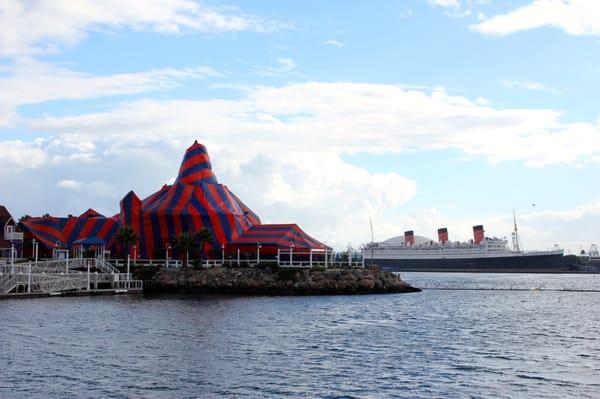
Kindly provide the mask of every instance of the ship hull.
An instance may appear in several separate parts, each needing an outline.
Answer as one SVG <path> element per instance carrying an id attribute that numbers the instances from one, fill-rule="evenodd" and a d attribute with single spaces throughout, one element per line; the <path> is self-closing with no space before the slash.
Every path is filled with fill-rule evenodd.
<path id="1" fill-rule="evenodd" d="M 406 272 L 410 271 L 421 272 L 470 272 L 493 273 L 556 273 L 569 272 L 563 265 L 563 254 L 538 254 L 540 255 L 519 256 L 447 258 L 403 258 L 389 259 L 377 258 L 376 254 L 372 260 L 369 255 L 364 257 L 365 265 L 377 265 L 384 271 Z"/>

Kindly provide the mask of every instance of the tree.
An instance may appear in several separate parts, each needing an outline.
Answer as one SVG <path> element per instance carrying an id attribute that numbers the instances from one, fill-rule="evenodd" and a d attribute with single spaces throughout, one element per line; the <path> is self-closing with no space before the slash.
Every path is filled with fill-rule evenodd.
<path id="1" fill-rule="evenodd" d="M 121 244 L 122 248 L 126 248 L 126 251 L 124 251 L 124 259 L 126 256 L 125 254 L 129 254 L 131 246 L 137 242 L 139 238 L 138 234 L 129 226 L 125 225 L 120 227 L 115 236 L 116 241 Z"/>
<path id="2" fill-rule="evenodd" d="M 32 218 L 31 217 L 29 214 L 26 214 L 20 217 L 22 218 L 19 219 L 19 223 L 24 222 L 22 221 L 26 221 Z"/>
<path id="3" fill-rule="evenodd" d="M 186 254 L 184 267 L 187 267 L 189 263 L 189 251 L 193 248 L 194 244 L 194 239 L 189 233 L 185 232 L 179 235 L 175 238 L 174 247 L 179 251 Z"/>
<path id="4" fill-rule="evenodd" d="M 203 228 L 194 234 L 193 238 L 195 242 L 199 243 L 201 258 L 202 258 L 204 253 L 203 252 L 204 244 L 212 242 L 214 238 L 213 232 L 207 228 Z"/>

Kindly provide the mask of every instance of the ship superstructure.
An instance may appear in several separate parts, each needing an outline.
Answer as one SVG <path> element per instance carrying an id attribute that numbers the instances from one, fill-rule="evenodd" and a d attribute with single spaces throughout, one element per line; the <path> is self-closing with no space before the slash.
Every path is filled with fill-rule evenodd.
<path id="1" fill-rule="evenodd" d="M 375 264 L 380 266 L 383 270 L 398 271 L 454 271 L 477 272 L 559 272 L 563 271 L 562 261 L 563 251 L 556 246 L 553 250 L 545 251 L 523 251 L 519 239 L 515 224 L 515 230 L 512 235 L 513 248 L 509 247 L 507 238 L 486 237 L 484 229 L 482 225 L 473 226 L 473 239 L 467 242 L 450 242 L 447 228 L 438 228 L 438 239 L 434 240 L 420 236 L 416 236 L 412 230 L 405 232 L 403 236 L 394 237 L 382 242 L 373 242 L 363 245 L 362 250 L 366 265 Z"/>

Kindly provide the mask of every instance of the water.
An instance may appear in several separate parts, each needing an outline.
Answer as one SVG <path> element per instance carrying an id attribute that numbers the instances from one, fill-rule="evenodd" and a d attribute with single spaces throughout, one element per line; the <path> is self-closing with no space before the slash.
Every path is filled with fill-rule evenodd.
<path id="1" fill-rule="evenodd" d="M 0 300 L 0 398 L 87 398 L 286 397 L 297 398 L 332 397 L 389 398 L 400 397 L 600 397 L 600 293 L 541 291 L 460 291 L 428 290 L 415 294 L 317 297 L 139 297 L 127 296 Z M 497 279 L 491 275 L 406 274 L 407 281 L 439 281 L 456 279 L 482 285 Z M 538 286 L 557 282 L 556 276 L 503 275 L 507 285 L 534 283 Z M 582 275 L 568 277 L 571 287 L 588 288 L 591 276 Z"/>

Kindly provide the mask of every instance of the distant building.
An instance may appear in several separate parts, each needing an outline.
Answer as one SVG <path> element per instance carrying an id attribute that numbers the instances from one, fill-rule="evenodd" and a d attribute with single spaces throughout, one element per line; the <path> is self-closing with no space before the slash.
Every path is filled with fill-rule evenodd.
<path id="1" fill-rule="evenodd" d="M 0 224 L 3 228 L 3 233 L 0 237 L 0 257 L 6 258 L 10 258 L 11 256 L 10 252 L 12 247 L 16 252 L 14 257 L 18 257 L 22 256 L 23 248 L 23 232 L 19 226 L 5 206 L 0 205 Z"/>
<path id="2" fill-rule="evenodd" d="M 40 254 L 62 248 L 73 249 L 74 243 L 90 239 L 100 242 L 115 254 L 123 255 L 123 250 L 114 239 L 120 226 L 127 225 L 137 233 L 139 239 L 130 250 L 132 256 L 148 259 L 164 258 L 167 252 L 176 257 L 175 240 L 182 233 L 194 233 L 205 227 L 213 233 L 214 239 L 203 246 L 204 257 L 220 258 L 226 247 L 229 252 L 264 244 L 264 256 L 276 254 L 277 250 L 296 246 L 300 250 L 322 250 L 328 247 L 306 234 L 296 225 L 262 225 L 259 217 L 224 185 L 219 183 L 212 170 L 210 158 L 205 147 L 196 141 L 185 153 L 177 178 L 173 185 L 166 185 L 148 197 L 141 199 L 131 190 L 121 201 L 119 213 L 111 217 L 106 217 L 91 209 L 76 217 L 45 217 L 29 218 L 21 223 L 28 239 L 34 239 L 41 243 Z M 228 245 L 236 242 L 236 246 Z"/>

